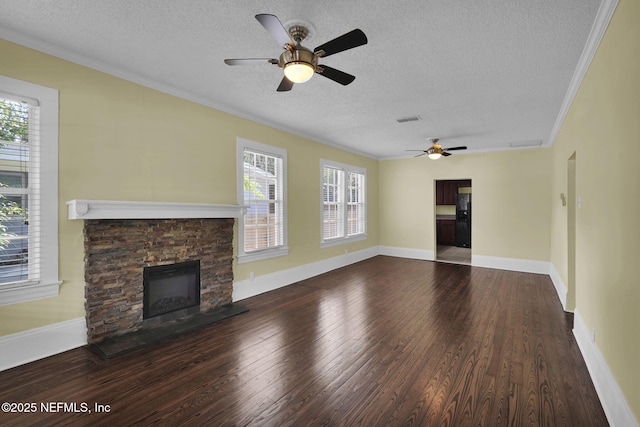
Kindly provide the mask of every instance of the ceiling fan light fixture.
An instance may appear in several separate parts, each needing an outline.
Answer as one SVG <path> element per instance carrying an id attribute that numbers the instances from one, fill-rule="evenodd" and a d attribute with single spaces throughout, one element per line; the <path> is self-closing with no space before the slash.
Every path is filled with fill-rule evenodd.
<path id="1" fill-rule="evenodd" d="M 291 82 L 296 83 L 302 83 L 306 82 L 311 79 L 311 78 L 315 72 L 313 65 L 303 61 L 294 61 L 287 63 L 284 67 L 284 74 Z"/>
<path id="2" fill-rule="evenodd" d="M 443 151 L 441 148 L 437 147 L 431 147 L 427 152 L 429 158 L 433 160 L 435 160 L 439 159 L 442 155 Z"/>

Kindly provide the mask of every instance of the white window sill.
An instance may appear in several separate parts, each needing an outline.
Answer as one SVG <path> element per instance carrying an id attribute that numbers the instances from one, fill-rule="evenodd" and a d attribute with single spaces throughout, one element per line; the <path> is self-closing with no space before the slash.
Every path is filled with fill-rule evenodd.
<path id="1" fill-rule="evenodd" d="M 269 259 L 288 255 L 289 247 L 279 247 L 277 248 L 260 250 L 254 252 L 246 253 L 238 255 L 238 264 L 242 264 L 250 262 L 265 260 Z"/>
<path id="2" fill-rule="evenodd" d="M 361 234 L 353 236 L 342 238 L 337 238 L 323 241 L 320 243 L 320 247 L 323 248 L 335 246 L 363 240 L 367 238 L 366 232 L 365 234 Z"/>
<path id="3" fill-rule="evenodd" d="M 19 282 L 3 284 L 0 285 L 0 306 L 35 300 L 45 298 L 56 296 L 59 294 L 59 287 L 62 282 L 61 281 L 39 282 L 32 282 L 27 281 L 23 282 Z"/>

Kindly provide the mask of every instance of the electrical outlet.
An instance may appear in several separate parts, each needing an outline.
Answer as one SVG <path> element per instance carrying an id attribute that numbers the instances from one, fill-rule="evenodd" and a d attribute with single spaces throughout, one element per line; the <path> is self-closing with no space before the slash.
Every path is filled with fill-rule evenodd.
<path id="1" fill-rule="evenodd" d="M 595 342 L 596 336 L 596 332 L 595 328 L 592 328 L 591 333 L 591 340 L 594 344 Z"/>
<path id="2" fill-rule="evenodd" d="M 255 279 L 255 275 L 254 272 L 250 272 L 250 280 L 254 280 Z"/>
<path id="3" fill-rule="evenodd" d="M 344 252 L 345 255 L 349 254 L 348 253 L 348 249 L 345 249 Z"/>

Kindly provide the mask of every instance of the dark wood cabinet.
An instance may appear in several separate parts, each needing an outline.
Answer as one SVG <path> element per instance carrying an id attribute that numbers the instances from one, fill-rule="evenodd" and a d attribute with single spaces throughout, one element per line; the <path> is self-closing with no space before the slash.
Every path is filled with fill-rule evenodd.
<path id="1" fill-rule="evenodd" d="M 446 245 L 455 245 L 455 220 L 436 220 L 436 230 L 437 244 Z"/>
<path id="2" fill-rule="evenodd" d="M 455 205 L 458 189 L 462 187 L 471 187 L 471 180 L 440 180 L 436 182 L 436 205 Z"/>
<path id="3" fill-rule="evenodd" d="M 444 181 L 436 181 L 436 205 L 444 205 Z"/>
<path id="4" fill-rule="evenodd" d="M 457 187 L 458 189 L 457 181 L 444 181 L 443 190 L 443 205 L 456 205 Z"/>

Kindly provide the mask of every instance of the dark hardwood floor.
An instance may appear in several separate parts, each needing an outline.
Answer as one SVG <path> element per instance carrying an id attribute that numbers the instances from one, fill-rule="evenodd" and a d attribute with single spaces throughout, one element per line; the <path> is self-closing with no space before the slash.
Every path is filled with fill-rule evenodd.
<path id="1" fill-rule="evenodd" d="M 251 311 L 199 330 L 105 361 L 84 347 L 0 373 L 0 401 L 38 404 L 37 412 L 24 414 L 0 413 L 0 425 L 93 425 L 330 426 L 573 426 L 604 426 L 608 424 L 571 331 L 570 318 L 565 315 L 548 276 L 379 256 L 242 302 Z M 39 405 L 48 402 L 76 403 L 79 411 L 90 409 L 91 413 L 63 412 L 45 413 Z M 96 413 L 94 404 L 108 405 L 109 412 Z"/>

